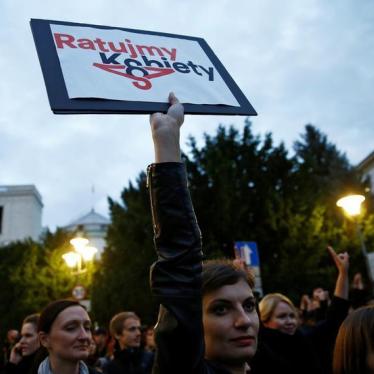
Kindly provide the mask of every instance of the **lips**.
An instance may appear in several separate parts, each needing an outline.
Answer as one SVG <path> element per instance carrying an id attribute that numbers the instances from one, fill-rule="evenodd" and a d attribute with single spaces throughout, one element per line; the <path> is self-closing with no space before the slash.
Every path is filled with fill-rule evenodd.
<path id="1" fill-rule="evenodd" d="M 235 338 L 229 340 L 239 346 L 248 346 L 252 345 L 256 342 L 256 338 L 253 336 L 248 335 L 246 336 L 242 336 Z"/>
<path id="2" fill-rule="evenodd" d="M 89 346 L 85 345 L 80 345 L 82 346 L 77 346 L 74 348 L 81 350 L 88 350 L 89 348 Z"/>

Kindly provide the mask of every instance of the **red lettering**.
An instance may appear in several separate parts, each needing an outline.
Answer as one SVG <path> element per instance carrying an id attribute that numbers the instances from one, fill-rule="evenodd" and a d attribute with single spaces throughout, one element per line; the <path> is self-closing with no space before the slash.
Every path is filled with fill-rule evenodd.
<path id="1" fill-rule="evenodd" d="M 78 48 L 73 43 L 75 39 L 72 35 L 64 34 L 54 33 L 54 36 L 56 44 L 58 48 L 64 48 L 64 44 L 69 47 L 72 48 Z"/>
<path id="2" fill-rule="evenodd" d="M 175 61 L 176 57 L 176 48 L 172 48 L 170 52 L 167 48 L 161 47 L 162 50 L 170 55 L 170 59 L 173 61 Z"/>

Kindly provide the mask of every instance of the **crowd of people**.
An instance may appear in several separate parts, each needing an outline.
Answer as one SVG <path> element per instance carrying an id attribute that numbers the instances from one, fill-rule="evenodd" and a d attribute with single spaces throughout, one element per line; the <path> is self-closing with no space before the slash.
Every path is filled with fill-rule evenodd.
<path id="1" fill-rule="evenodd" d="M 169 96 L 170 106 L 166 114 L 158 113 L 152 115 L 150 120 L 155 152 L 155 163 L 148 167 L 148 181 L 154 232 L 154 240 L 158 259 L 151 269 L 151 290 L 161 307 L 155 326 L 144 327 L 135 311 L 123 311 L 113 316 L 107 326 L 93 329 L 89 313 L 75 300 L 60 300 L 52 302 L 40 313 L 26 316 L 19 331 L 9 329 L 3 351 L 4 364 L 1 372 L 5 374 L 83 374 L 96 373 L 119 374 L 200 374 L 313 373 L 354 374 L 374 373 L 374 306 L 370 306 L 370 286 L 366 290 L 360 273 L 353 277 L 353 287 L 349 286 L 349 257 L 347 253 L 336 253 L 332 247 L 327 248 L 337 272 L 335 288 L 331 298 L 326 290 L 320 287 L 315 288 L 310 295 L 304 295 L 298 307 L 285 295 L 278 293 L 267 294 L 258 302 L 254 295 L 254 276 L 242 260 L 218 260 L 203 262 L 201 233 L 198 226 L 188 188 L 185 167 L 181 161 L 179 138 L 184 116 L 183 107 L 172 92 Z"/>

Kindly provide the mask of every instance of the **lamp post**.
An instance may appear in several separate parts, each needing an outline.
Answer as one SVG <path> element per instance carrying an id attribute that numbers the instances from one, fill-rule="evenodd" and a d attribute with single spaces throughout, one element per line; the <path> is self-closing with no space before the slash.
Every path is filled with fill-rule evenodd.
<path id="1" fill-rule="evenodd" d="M 87 267 L 88 263 L 92 261 L 98 250 L 94 247 L 89 245 L 89 240 L 85 238 L 79 235 L 69 241 L 75 250 L 66 253 L 62 256 L 66 263 L 68 267 L 72 268 L 72 273 L 77 276 L 77 284 L 73 290 L 73 295 L 76 299 L 81 300 L 85 297 L 86 292 L 83 286 L 79 285 L 79 276 L 84 273 L 86 273 L 88 269 Z"/>
<path id="2" fill-rule="evenodd" d="M 357 218 L 361 213 L 361 205 L 365 200 L 365 196 L 356 194 L 358 195 L 349 195 L 342 198 L 337 201 L 337 206 L 342 208 L 344 212 L 347 216 L 351 217 L 356 221 L 357 234 L 358 234 L 361 246 L 361 251 L 364 258 L 365 263 L 369 280 L 370 281 L 371 289 L 373 288 L 373 276 L 371 270 L 364 238 Z"/>

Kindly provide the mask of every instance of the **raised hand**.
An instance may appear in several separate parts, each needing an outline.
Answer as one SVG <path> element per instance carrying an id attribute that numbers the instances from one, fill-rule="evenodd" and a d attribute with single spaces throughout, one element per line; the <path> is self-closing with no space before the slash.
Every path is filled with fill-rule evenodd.
<path id="1" fill-rule="evenodd" d="M 155 151 L 155 160 L 157 163 L 166 162 L 181 162 L 180 143 L 180 128 L 184 120 L 184 109 L 182 104 L 180 104 L 176 96 L 171 92 L 169 95 L 169 100 L 170 106 L 166 114 L 160 113 L 155 113 L 150 117 L 150 121 Z"/>
<path id="2" fill-rule="evenodd" d="M 338 270 L 338 275 L 335 288 L 334 295 L 343 299 L 348 300 L 349 282 L 348 278 L 349 260 L 349 256 L 347 252 L 337 254 L 331 246 L 328 246 L 327 248 Z"/>
<path id="3" fill-rule="evenodd" d="M 345 252 L 337 254 L 334 249 L 330 246 L 328 246 L 327 249 L 331 256 L 339 272 L 340 273 L 345 272 L 343 273 L 347 273 L 349 268 L 349 256 L 347 252 Z"/>

